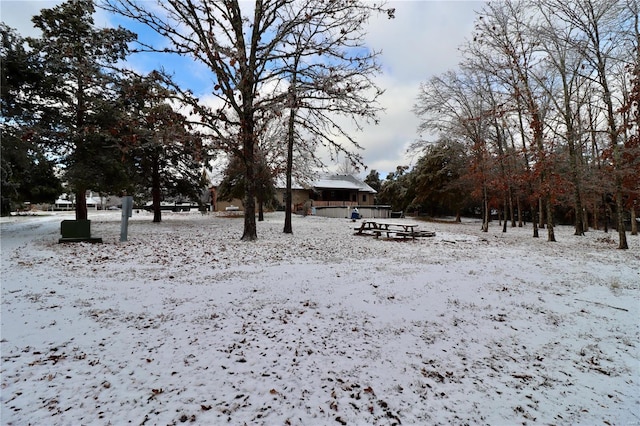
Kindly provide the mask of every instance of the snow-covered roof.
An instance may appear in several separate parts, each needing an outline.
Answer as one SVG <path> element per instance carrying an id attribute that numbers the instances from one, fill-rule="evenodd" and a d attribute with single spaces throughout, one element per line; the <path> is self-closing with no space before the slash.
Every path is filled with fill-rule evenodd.
<path id="1" fill-rule="evenodd" d="M 351 175 L 329 175 L 331 176 L 326 176 L 314 181 L 312 186 L 317 189 L 340 189 L 357 190 L 361 192 L 376 193 L 378 192 L 364 182 Z"/>
<path id="2" fill-rule="evenodd" d="M 367 184 L 353 176 L 349 175 L 328 175 L 317 179 L 306 185 L 295 181 L 292 182 L 292 189 L 307 189 L 311 188 L 316 189 L 330 189 L 353 190 L 375 194 L 377 192 Z M 285 188 L 285 182 L 283 178 L 278 178 L 276 181 L 276 188 Z"/>
<path id="3" fill-rule="evenodd" d="M 101 203 L 100 199 L 98 199 L 94 197 L 87 197 L 85 202 L 89 205 L 96 205 Z M 66 199 L 62 199 L 60 198 L 55 201 L 56 206 L 57 205 L 69 205 L 73 204 L 71 200 Z"/>

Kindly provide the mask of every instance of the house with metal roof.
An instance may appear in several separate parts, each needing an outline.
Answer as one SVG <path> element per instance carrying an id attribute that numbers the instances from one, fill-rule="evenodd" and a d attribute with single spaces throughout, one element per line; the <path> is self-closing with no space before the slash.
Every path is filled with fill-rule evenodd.
<path id="1" fill-rule="evenodd" d="M 351 175 L 331 175 L 319 179 L 313 182 L 310 197 L 313 201 L 314 207 L 347 206 L 366 206 L 374 204 L 376 191 L 364 182 Z"/>
<path id="2" fill-rule="evenodd" d="M 366 183 L 351 175 L 328 175 L 313 181 L 309 184 L 302 184 L 294 182 L 292 186 L 292 211 L 299 214 L 310 214 L 331 217 L 349 217 L 352 209 L 356 206 L 360 211 L 362 217 L 388 217 L 390 206 L 375 206 L 375 197 L 376 191 Z M 227 202 L 221 200 L 215 203 L 215 211 L 223 211 L 231 207 L 239 206 L 242 211 L 242 200 L 235 200 Z M 276 200 L 284 209 L 285 189 L 283 182 L 277 183 Z M 215 187 L 212 187 L 212 197 L 215 197 Z"/>

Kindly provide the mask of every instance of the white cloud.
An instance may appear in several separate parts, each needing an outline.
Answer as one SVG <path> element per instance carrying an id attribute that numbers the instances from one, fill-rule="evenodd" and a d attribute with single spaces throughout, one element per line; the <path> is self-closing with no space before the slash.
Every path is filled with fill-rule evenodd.
<path id="1" fill-rule="evenodd" d="M 380 116 L 380 124 L 376 126 L 367 126 L 362 134 L 358 134 L 358 139 L 366 149 L 363 153 L 367 167 L 380 171 L 382 179 L 387 173 L 395 170 L 397 165 L 411 165 L 414 160 L 406 155 L 406 149 L 417 137 L 418 120 L 411 110 L 415 101 L 420 83 L 457 66 L 461 57 L 458 49 L 471 34 L 476 11 L 483 6 L 483 2 L 431 1 L 391 1 L 388 6 L 396 8 L 395 19 L 389 19 L 385 16 L 378 16 L 371 19 L 367 39 L 369 47 L 382 52 L 381 58 L 384 74 L 379 80 L 379 84 L 386 92 L 380 101 L 388 111 Z"/>
<path id="2" fill-rule="evenodd" d="M 389 19 L 385 16 L 379 15 L 370 21 L 367 39 L 371 47 L 383 51 L 382 58 L 386 71 L 398 79 L 407 80 L 424 79 L 425 75 L 441 73 L 457 65 L 460 57 L 457 49 L 464 40 L 470 36 L 475 15 L 474 10 L 480 9 L 482 2 L 456 1 L 391 1 L 388 6 L 396 8 L 395 19 Z"/>
<path id="3" fill-rule="evenodd" d="M 352 135 L 365 150 L 361 152 L 368 170 L 361 173 L 364 177 L 371 170 L 377 170 L 383 179 L 398 166 L 412 166 L 416 160 L 406 153 L 408 146 L 418 138 L 417 129 L 419 121 L 412 111 L 417 96 L 420 83 L 457 66 L 461 58 L 458 48 L 471 36 L 476 12 L 482 8 L 483 2 L 465 1 L 390 1 L 387 6 L 396 8 L 395 19 L 390 19 L 385 15 L 373 16 L 368 25 L 367 46 L 381 53 L 380 60 L 384 74 L 377 78 L 377 83 L 385 92 L 380 99 L 380 104 L 387 110 L 379 115 L 379 125 L 365 125 L 362 132 L 356 132 L 354 126 L 346 126 L 354 129 Z"/>
<path id="4" fill-rule="evenodd" d="M 369 47 L 383 52 L 380 58 L 385 73 L 378 78 L 380 87 L 386 90 L 380 101 L 387 111 L 380 115 L 380 125 L 365 125 L 363 131 L 352 134 L 365 149 L 362 154 L 369 169 L 377 169 L 384 178 L 387 172 L 394 171 L 397 165 L 412 165 L 412 159 L 406 156 L 406 149 L 417 137 L 418 120 L 411 111 L 421 82 L 456 67 L 460 59 L 459 47 L 471 34 L 476 11 L 480 10 L 484 3 L 477 1 L 404 1 L 389 1 L 388 6 L 396 8 L 395 19 L 390 19 L 385 15 L 373 16 L 369 23 L 367 41 Z M 43 8 L 53 6 L 61 1 L 4 1 L 0 3 L 3 22 L 17 29 L 23 35 L 36 35 L 29 19 Z M 191 79 L 197 80 L 193 84 L 211 85 L 211 77 L 207 69 L 184 58 L 180 61 L 168 61 L 164 64 L 169 72 L 174 71 L 178 81 L 186 83 Z M 153 69 L 162 65 L 162 57 L 152 58 L 150 54 L 131 59 L 136 69 Z M 103 26 L 118 20 L 110 19 L 99 10 L 96 19 L 96 26 Z M 141 63 L 147 59 L 156 63 Z"/>
<path id="5" fill-rule="evenodd" d="M 0 19 L 10 27 L 15 28 L 22 37 L 37 37 L 41 35 L 40 31 L 35 28 L 31 20 L 33 16 L 39 15 L 42 9 L 50 9 L 64 2 L 57 0 L 2 0 L 0 3 Z M 110 18 L 105 12 L 97 8 L 94 17 L 94 22 L 97 27 L 104 27 L 109 26 Z"/>
<path id="6" fill-rule="evenodd" d="M 3 0 L 0 4 L 0 17 L 3 22 L 10 27 L 17 29 L 18 33 L 23 37 L 39 35 L 39 31 L 34 28 L 30 18 L 39 14 L 41 9 L 54 6 L 61 2 L 49 1 L 9 1 Z"/>
<path id="7" fill-rule="evenodd" d="M 363 154 L 367 168 L 377 170 L 386 176 L 386 172 L 393 171 L 399 165 L 409 165 L 410 160 L 405 157 L 404 153 L 408 145 L 413 141 L 416 127 L 418 122 L 411 110 L 417 90 L 417 83 L 412 81 L 403 82 L 388 75 L 378 78 L 378 84 L 387 91 L 380 98 L 381 105 L 387 110 L 379 115 L 379 123 L 375 125 L 365 125 L 363 131 L 354 136 L 365 149 Z"/>

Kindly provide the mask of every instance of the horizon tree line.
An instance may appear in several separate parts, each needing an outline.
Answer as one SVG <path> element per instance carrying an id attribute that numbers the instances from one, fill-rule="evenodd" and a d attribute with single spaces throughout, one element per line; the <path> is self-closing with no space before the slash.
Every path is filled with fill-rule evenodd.
<path id="1" fill-rule="evenodd" d="M 314 152 L 321 144 L 360 163 L 359 145 L 338 123 L 336 116 L 347 114 L 357 121 L 373 119 L 380 109 L 375 100 L 382 92 L 371 79 L 378 70 L 375 53 L 363 44 L 365 26 L 370 13 L 386 13 L 391 19 L 394 11 L 379 3 L 342 0 L 327 2 L 288 0 L 256 0 L 252 6 L 238 1 L 179 0 L 153 5 L 126 0 L 100 1 L 100 8 L 145 25 L 165 39 L 161 46 L 152 46 L 137 40 L 137 35 L 124 28 L 96 29 L 93 23 L 94 1 L 79 0 L 42 10 L 33 20 L 44 36 L 24 41 L 3 23 L 3 59 L 22 49 L 27 61 L 19 64 L 38 72 L 38 85 L 30 86 L 15 73 L 15 85 L 3 91 L 3 137 L 13 131 L 18 151 L 27 139 L 50 161 L 49 165 L 63 171 L 64 179 L 76 195 L 76 219 L 87 219 L 84 197 L 88 188 L 107 193 L 150 192 L 156 206 L 159 190 L 185 194 L 193 190 L 212 156 L 224 154 L 241 169 L 245 210 L 244 240 L 256 240 L 255 201 L 258 188 L 266 188 L 274 176 L 263 172 L 263 158 L 275 161 L 266 168 L 274 173 L 284 170 L 290 187 L 293 164 L 308 165 L 322 164 Z M 122 66 L 129 54 L 142 51 L 182 54 L 209 67 L 216 105 L 202 101 L 189 90 L 176 84 L 165 70 L 157 70 L 143 78 Z M 269 156 L 262 149 L 269 145 L 267 132 L 276 122 L 288 129 L 285 154 Z M 4 98 L 8 92 L 32 114 L 6 116 Z M 3 187 L 15 187 L 18 174 L 3 173 Z M 27 195 L 22 184 L 22 193 L 14 192 L 15 200 Z M 336 140 L 345 136 L 349 147 Z M 292 232 L 290 224 L 285 223 L 284 232 Z M 277 161 L 286 161 L 284 169 Z"/>
<path id="2" fill-rule="evenodd" d="M 640 197 L 640 151 L 638 147 L 639 124 L 638 101 L 640 62 L 638 13 L 639 5 L 636 1 L 594 0 L 546 0 L 541 2 L 517 1 L 487 3 L 479 13 L 473 34 L 462 48 L 463 59 L 458 68 L 432 78 L 421 85 L 413 111 L 420 119 L 419 133 L 428 137 L 415 142 L 411 148 L 424 154 L 404 182 L 416 194 L 405 201 L 407 206 L 433 202 L 454 211 L 466 204 L 480 205 L 483 219 L 482 229 L 486 232 L 492 209 L 499 211 L 504 220 L 503 231 L 507 231 L 507 217 L 513 227 L 522 225 L 525 212 L 533 225 L 533 236 L 538 238 L 538 229 L 547 228 L 547 241 L 555 241 L 554 227 L 558 214 L 568 215 L 575 226 L 575 235 L 583 235 L 590 225 L 597 229 L 602 221 L 606 228 L 611 217 L 618 233 L 620 250 L 628 248 L 625 222 L 630 219 L 633 235 L 637 234 L 636 214 Z M 396 187 L 403 175 L 391 176 Z"/>
<path id="3" fill-rule="evenodd" d="M 244 241 L 256 239 L 256 204 L 261 215 L 276 176 L 285 176 L 289 199 L 292 177 L 308 175 L 311 169 L 324 166 L 315 153 L 320 146 L 356 167 L 363 165 L 359 143 L 338 124 L 344 115 L 358 122 L 376 121 L 381 91 L 372 79 L 379 72 L 378 55 L 362 43 L 367 20 L 372 13 L 395 13 L 382 2 L 290 0 L 257 0 L 249 9 L 235 1 L 218 2 L 182 0 L 158 3 L 157 8 L 129 0 L 104 0 L 99 6 L 149 27 L 168 41 L 161 46 L 146 45 L 126 28 L 98 29 L 93 26 L 94 2 L 81 0 L 46 9 L 33 20 L 44 36 L 25 40 L 3 24 L 2 67 L 2 164 L 3 214 L 10 193 L 17 199 L 51 197 L 62 185 L 52 171 L 55 165 L 65 171 L 64 179 L 81 200 L 87 188 L 110 193 L 150 194 L 157 209 L 162 193 L 195 196 L 213 156 L 228 156 L 227 191 L 245 199 Z M 462 48 L 464 55 L 459 67 L 422 83 L 413 112 L 420 117 L 420 138 L 410 148 L 421 155 L 413 169 L 400 165 L 382 181 L 374 170 L 365 180 L 378 191 L 378 202 L 392 205 L 394 210 L 414 210 L 436 214 L 480 211 L 485 232 L 494 211 L 499 212 L 504 232 L 527 221 L 533 224 L 533 236 L 546 227 L 548 241 L 555 241 L 554 227 L 558 220 L 574 222 L 576 236 L 612 221 L 619 236 L 619 248 L 627 248 L 625 220 L 631 219 L 632 233 L 637 234 L 636 214 L 640 189 L 639 120 L 640 64 L 638 6 L 636 1 L 548 0 L 541 2 L 519 1 L 487 3 L 477 17 L 475 30 Z M 141 50 L 186 55 L 210 68 L 214 102 L 204 102 L 161 69 L 142 77 L 121 66 L 129 55 Z M 292 233 L 290 208 L 285 211 L 284 233 Z M 86 218 L 86 211 L 78 207 L 77 218 Z"/>

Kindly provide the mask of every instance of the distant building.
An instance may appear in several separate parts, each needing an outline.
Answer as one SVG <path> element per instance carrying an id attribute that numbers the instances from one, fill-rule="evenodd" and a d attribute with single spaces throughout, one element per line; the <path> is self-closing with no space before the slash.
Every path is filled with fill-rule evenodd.
<path id="1" fill-rule="evenodd" d="M 53 210 L 60 211 L 75 210 L 75 202 L 69 199 L 68 194 L 64 194 L 55 201 L 52 207 Z M 104 208 L 106 201 L 103 197 L 95 197 L 91 191 L 87 193 L 86 201 L 87 209 L 90 210 L 98 210 Z"/>
<path id="2" fill-rule="evenodd" d="M 292 186 L 292 211 L 301 214 L 315 214 L 333 217 L 341 217 L 352 208 L 356 206 L 360 209 L 365 209 L 362 217 L 381 217 L 380 214 L 387 218 L 387 206 L 374 206 L 376 191 L 367 184 L 354 176 L 346 175 L 329 175 L 316 180 L 307 185 L 302 185 L 295 182 Z M 211 204 L 215 211 L 224 211 L 236 207 L 243 211 L 243 200 L 235 199 L 230 202 L 215 199 L 216 189 L 214 185 L 211 189 L 212 200 Z M 282 208 L 284 208 L 286 188 L 283 183 L 278 183 L 276 190 L 276 199 Z"/>
<path id="3" fill-rule="evenodd" d="M 53 206 L 53 210 L 61 210 L 59 211 L 68 210 L 74 210 L 76 205 L 69 200 L 61 198 L 58 198 L 55 202 Z"/>
<path id="4" fill-rule="evenodd" d="M 377 191 L 364 182 L 353 176 L 347 175 L 332 175 L 316 180 L 313 184 L 311 190 L 311 198 L 315 207 L 350 206 L 367 206 L 374 205 L 374 198 Z"/>

